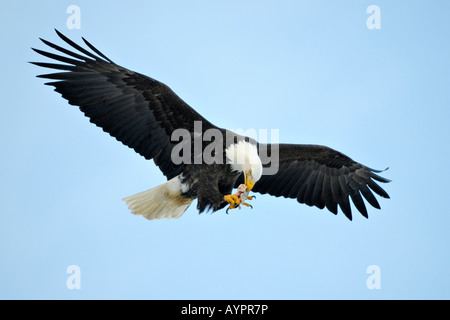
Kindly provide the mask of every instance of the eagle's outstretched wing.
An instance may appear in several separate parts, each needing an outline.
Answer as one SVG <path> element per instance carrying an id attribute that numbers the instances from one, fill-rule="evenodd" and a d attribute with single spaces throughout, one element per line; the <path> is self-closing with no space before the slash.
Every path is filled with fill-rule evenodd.
<path id="1" fill-rule="evenodd" d="M 159 166 L 164 175 L 169 179 L 179 174 L 183 169 L 183 164 L 175 165 L 171 160 L 171 150 L 175 144 L 169 140 L 174 129 L 183 128 L 193 133 L 194 121 L 201 121 L 203 130 L 215 127 L 181 99 L 165 84 L 146 76 L 119 66 L 108 58 L 83 38 L 84 43 L 93 51 L 89 51 L 75 43 L 56 30 L 60 38 L 79 53 L 68 50 L 45 40 L 41 39 L 45 44 L 68 56 L 63 56 L 36 49 L 32 49 L 41 55 L 62 63 L 31 62 L 42 67 L 63 71 L 39 76 L 38 77 L 55 80 L 46 84 L 54 87 L 72 105 L 79 106 L 81 111 L 95 124 L 124 144 L 133 149 L 147 159 L 154 159 L 155 164 Z"/>
<path id="2" fill-rule="evenodd" d="M 389 196 L 375 181 L 386 183 L 391 181 L 376 174 L 382 172 L 367 167 L 354 161 L 345 155 L 328 147 L 313 145 L 303 145 L 279 144 L 279 171 L 273 175 L 263 175 L 251 191 L 263 194 L 269 194 L 277 197 L 281 196 L 295 199 L 299 202 L 322 209 L 326 208 L 337 215 L 338 205 L 346 216 L 351 220 L 352 216 L 349 196 L 356 207 L 365 218 L 369 217 L 363 198 L 374 207 L 380 209 L 380 205 L 371 190 L 383 198 L 389 198 Z"/>

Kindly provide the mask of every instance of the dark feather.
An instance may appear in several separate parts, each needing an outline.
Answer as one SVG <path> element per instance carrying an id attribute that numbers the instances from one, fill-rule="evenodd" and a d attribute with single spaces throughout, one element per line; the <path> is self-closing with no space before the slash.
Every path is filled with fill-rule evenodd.
<path id="1" fill-rule="evenodd" d="M 374 207 L 378 209 L 380 209 L 381 208 L 377 200 L 370 190 L 369 189 L 366 184 L 362 184 L 364 185 L 360 185 L 360 191 L 366 200 Z"/>
<path id="2" fill-rule="evenodd" d="M 48 41 L 41 38 L 40 39 L 43 43 L 56 50 L 80 60 L 88 61 L 86 57 L 71 51 L 61 47 Z"/>
<path id="3" fill-rule="evenodd" d="M 107 57 L 96 48 L 89 42 L 83 37 L 82 38 L 82 39 L 88 47 L 100 56 L 106 60 L 111 63 L 115 63 L 112 60 Z"/>
<path id="4" fill-rule="evenodd" d="M 69 58 L 54 54 L 43 51 L 38 49 L 32 48 L 32 50 L 44 56 L 58 61 L 75 65 L 80 62 L 80 61 Z"/>
<path id="5" fill-rule="evenodd" d="M 74 66 L 58 64 L 49 63 L 31 62 L 29 63 L 31 63 L 38 66 L 48 68 L 62 70 L 66 70 L 75 71 L 76 69 L 76 67 Z"/>
<path id="6" fill-rule="evenodd" d="M 82 53 L 96 60 L 99 60 L 99 58 L 87 50 L 83 48 L 65 36 L 56 29 L 55 30 L 55 31 L 60 38 L 72 47 L 76 49 Z"/>

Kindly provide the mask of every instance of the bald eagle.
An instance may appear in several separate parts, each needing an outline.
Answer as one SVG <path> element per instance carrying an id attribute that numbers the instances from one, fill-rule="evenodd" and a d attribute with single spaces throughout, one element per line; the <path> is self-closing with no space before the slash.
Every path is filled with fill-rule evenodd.
<path id="1" fill-rule="evenodd" d="M 372 207 L 381 208 L 372 191 L 384 198 L 390 197 L 375 181 L 386 183 L 390 181 L 378 175 L 381 171 L 371 169 L 328 147 L 315 145 L 279 144 L 264 144 L 213 125 L 193 109 L 164 84 L 152 78 L 119 66 L 83 38 L 84 42 L 91 51 L 82 47 L 55 30 L 59 37 L 67 44 L 72 47 L 72 51 L 42 39 L 45 44 L 65 55 L 52 53 L 32 48 L 36 52 L 54 61 L 50 62 L 30 62 L 38 66 L 60 71 L 37 76 L 53 80 L 44 84 L 53 86 L 71 105 L 77 106 L 93 123 L 148 160 L 153 159 L 168 181 L 163 184 L 124 199 L 132 213 L 141 215 L 148 219 L 179 218 L 196 198 L 199 213 L 206 211 L 217 211 L 228 206 L 227 212 L 242 205 L 251 206 L 247 201 L 253 199 L 249 191 L 295 199 L 299 202 L 322 209 L 326 208 L 336 215 L 339 207 L 348 219 L 353 219 L 349 197 L 362 215 L 367 218 L 368 214 L 363 197 Z M 216 134 L 210 139 L 215 142 L 215 148 L 208 150 L 212 162 L 202 158 L 208 146 L 197 147 L 194 140 L 212 131 Z M 277 171 L 264 175 L 264 171 L 271 164 L 267 162 L 268 155 L 277 152 Z M 173 137 L 180 129 L 192 138 L 187 142 Z M 239 189 L 233 195 L 233 188 Z M 182 159 L 174 159 L 174 154 Z"/>

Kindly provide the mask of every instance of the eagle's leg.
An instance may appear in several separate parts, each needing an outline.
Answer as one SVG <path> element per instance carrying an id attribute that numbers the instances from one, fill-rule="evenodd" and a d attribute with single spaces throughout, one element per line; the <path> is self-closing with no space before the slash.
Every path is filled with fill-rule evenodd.
<path id="1" fill-rule="evenodd" d="M 242 201 L 241 205 L 244 205 L 251 208 L 252 210 L 253 208 L 253 206 L 247 203 L 243 202 Z"/>
<path id="2" fill-rule="evenodd" d="M 247 199 L 245 200 L 251 200 L 256 199 L 256 196 L 247 196 Z"/>

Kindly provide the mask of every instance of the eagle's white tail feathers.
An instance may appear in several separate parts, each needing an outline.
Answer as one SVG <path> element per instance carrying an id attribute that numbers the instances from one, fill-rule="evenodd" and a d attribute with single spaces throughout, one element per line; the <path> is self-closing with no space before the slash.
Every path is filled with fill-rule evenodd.
<path id="1" fill-rule="evenodd" d="M 149 220 L 167 218 L 178 218 L 185 212 L 192 202 L 194 200 L 182 196 L 181 194 L 182 186 L 178 177 L 176 177 L 163 184 L 143 192 L 127 197 L 123 199 L 133 214 L 142 216 Z"/>

